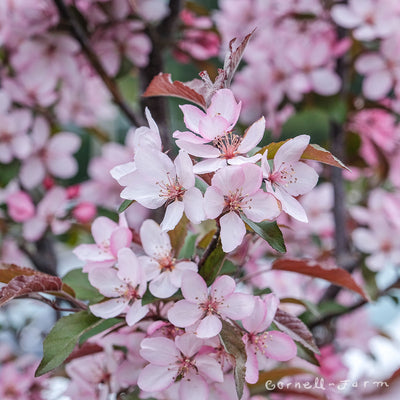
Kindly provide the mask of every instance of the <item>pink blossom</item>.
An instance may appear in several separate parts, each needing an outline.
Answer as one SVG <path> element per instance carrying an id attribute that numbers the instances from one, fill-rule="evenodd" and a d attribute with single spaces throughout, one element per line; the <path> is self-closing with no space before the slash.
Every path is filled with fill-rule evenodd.
<path id="1" fill-rule="evenodd" d="M 151 22 L 159 21 L 166 17 L 169 13 L 169 9 L 167 0 L 136 0 L 133 4 L 135 12 L 140 16 L 143 20 Z"/>
<path id="2" fill-rule="evenodd" d="M 218 277 L 209 289 L 204 280 L 200 275 L 194 272 L 186 272 L 183 276 L 181 290 L 185 299 L 177 302 L 168 312 L 168 318 L 171 323 L 179 327 L 188 327 L 193 325 L 199 323 L 195 329 L 196 335 L 200 338 L 210 338 L 216 336 L 220 332 L 222 327 L 221 318 L 239 320 L 249 316 L 252 312 L 254 307 L 254 300 L 253 296 L 242 293 L 235 293 L 236 284 L 232 278 L 226 275 Z"/>
<path id="3" fill-rule="evenodd" d="M 190 221 L 196 224 L 200 223 L 204 219 L 203 202 L 203 197 L 199 189 L 194 186 L 195 182 L 195 177 L 193 171 L 193 166 L 189 156 L 186 152 L 181 150 L 173 163 L 166 154 L 148 149 L 147 151 L 139 152 L 135 157 L 135 162 L 136 170 L 128 175 L 126 179 L 120 182 L 126 186 L 122 192 L 120 197 L 131 200 L 135 200 L 144 206 L 151 209 L 155 209 L 166 203 L 168 204 L 166 210 L 164 218 L 161 224 L 161 228 L 167 231 L 173 229 L 177 224 L 181 218 L 184 212 Z"/>
<path id="4" fill-rule="evenodd" d="M 266 220 L 274 220 L 280 213 L 280 209 L 277 201 L 273 195 L 260 189 L 262 181 L 262 171 L 257 165 L 251 164 L 244 164 L 240 166 L 231 166 L 225 167 L 216 172 L 212 180 L 212 185 L 207 188 L 204 199 L 204 204 L 206 216 L 213 219 L 222 215 L 219 221 L 221 228 L 221 239 L 224 252 L 230 252 L 240 245 L 246 232 L 245 225 L 240 216 L 242 212 L 248 218 L 255 222 L 260 222 Z"/>
<path id="5" fill-rule="evenodd" d="M 75 248 L 73 252 L 80 259 L 86 262 L 84 269 L 85 273 L 96 267 L 110 267 L 114 265 L 117 259 L 118 252 L 123 248 L 127 248 L 130 246 L 132 239 L 132 234 L 127 226 L 125 218 L 123 214 L 121 214 L 119 224 L 118 224 L 106 217 L 97 217 L 94 221 L 91 228 L 92 235 L 95 241 L 95 244 L 82 244 Z"/>
<path id="6" fill-rule="evenodd" d="M 272 322 L 278 307 L 279 300 L 274 294 L 269 294 L 263 300 L 257 297 L 255 300 L 255 306 L 252 315 L 242 320 L 243 326 L 249 332 L 244 335 L 243 340 L 246 345 L 247 362 L 246 363 L 246 382 L 253 384 L 258 381 L 259 374 L 258 357 L 266 357 L 280 361 L 287 361 L 295 357 L 297 353 L 297 348 L 292 338 L 283 332 L 275 331 L 266 331 Z"/>
<path id="7" fill-rule="evenodd" d="M 261 157 L 258 154 L 251 157 L 246 157 L 246 154 L 258 144 L 264 135 L 265 125 L 265 119 L 261 118 L 250 126 L 242 137 L 231 132 L 236 123 L 240 113 L 241 103 L 237 103 L 232 93 L 229 89 L 222 89 L 217 91 L 211 100 L 211 104 L 205 113 L 196 107 L 189 105 L 180 106 L 184 114 L 184 119 L 186 126 L 191 132 L 188 131 L 184 132 L 176 131 L 173 135 L 176 139 L 176 144 L 182 149 L 195 156 L 209 159 L 197 163 L 194 167 L 194 173 L 202 173 L 213 172 L 227 164 L 239 164 L 258 161 Z"/>
<path id="8" fill-rule="evenodd" d="M 96 207 L 93 203 L 89 202 L 81 202 L 73 209 L 72 214 L 76 220 L 80 223 L 88 223 L 92 221 L 96 215 L 97 211 Z"/>
<path id="9" fill-rule="evenodd" d="M 149 308 L 148 305 L 142 306 L 141 298 L 146 290 L 146 284 L 143 270 L 135 254 L 129 248 L 123 248 L 118 251 L 117 260 L 117 265 L 118 269 L 110 268 L 95 268 L 89 272 L 89 280 L 91 284 L 99 290 L 99 292 L 110 299 L 94 305 L 90 305 L 91 312 L 95 315 L 105 319 L 114 317 L 126 311 L 126 322 L 130 327 L 142 319 L 147 313 Z"/>
<path id="10" fill-rule="evenodd" d="M 309 143 L 310 137 L 307 135 L 301 135 L 289 140 L 279 148 L 274 157 L 272 171 L 267 158 L 267 150 L 263 156 L 262 163 L 263 175 L 266 181 L 267 191 L 273 194 L 281 203 L 283 210 L 294 218 L 300 221 L 307 222 L 308 220 L 304 209 L 295 197 L 311 191 L 318 181 L 318 175 L 313 168 L 300 161 L 300 158 Z"/>
<path id="11" fill-rule="evenodd" d="M 30 189 L 41 183 L 45 177 L 47 171 L 52 175 L 61 178 L 69 178 L 76 174 L 78 168 L 78 164 L 73 155 L 78 149 L 81 143 L 80 139 L 77 135 L 70 132 L 60 132 L 49 139 L 50 129 L 46 121 L 42 117 L 37 117 L 34 124 L 31 136 L 33 143 L 32 145 L 33 149 L 29 157 L 25 159 L 21 168 L 20 177 L 23 186 Z"/>
<path id="12" fill-rule="evenodd" d="M 23 235 L 26 240 L 31 241 L 37 241 L 45 232 L 48 226 L 50 227 L 53 233 L 57 235 L 64 233 L 68 230 L 71 224 L 69 221 L 64 219 L 67 214 L 67 197 L 65 189 L 60 187 L 55 187 L 48 191 L 37 206 L 36 215 L 24 223 L 23 230 Z"/>
<path id="13" fill-rule="evenodd" d="M 144 339 L 141 344 L 141 349 L 140 353 L 143 358 L 150 362 L 140 373 L 138 381 L 138 386 L 143 390 L 149 392 L 157 392 L 165 390 L 174 384 L 179 385 L 179 400 L 193 399 L 196 400 L 207 400 L 209 391 L 209 382 L 223 382 L 223 376 L 221 367 L 215 359 L 206 354 L 199 354 L 199 351 L 202 346 L 203 342 L 190 332 L 181 336 L 177 336 L 174 341 L 169 339 L 160 337 Z"/>
<path id="14" fill-rule="evenodd" d="M 396 15 L 394 7 L 394 3 L 380 0 L 350 0 L 348 5 L 344 4 L 335 5 L 331 11 L 332 17 L 337 24 L 346 28 L 354 29 L 353 35 L 356 39 L 369 41 L 378 38 L 386 37 L 396 29 Z"/>
<path id="15" fill-rule="evenodd" d="M 29 194 L 23 191 L 18 191 L 13 193 L 7 197 L 8 212 L 12 219 L 17 222 L 24 222 L 32 218 L 35 214 L 35 207 Z"/>
<path id="16" fill-rule="evenodd" d="M 142 245 L 147 256 L 143 256 L 139 258 L 146 274 L 147 280 L 150 280 L 149 289 L 154 296 L 161 298 L 166 298 L 174 294 L 181 286 L 182 276 L 184 272 L 189 270 L 197 272 L 198 267 L 195 263 L 188 261 L 177 261 L 174 256 L 168 233 L 162 230 L 158 224 L 152 220 L 147 220 L 143 222 L 140 231 L 140 236 Z"/>

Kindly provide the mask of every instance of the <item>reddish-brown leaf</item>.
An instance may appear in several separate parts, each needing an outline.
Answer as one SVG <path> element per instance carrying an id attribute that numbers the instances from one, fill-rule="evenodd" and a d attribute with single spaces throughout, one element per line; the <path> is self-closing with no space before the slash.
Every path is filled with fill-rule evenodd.
<path id="1" fill-rule="evenodd" d="M 21 267 L 14 264 L 10 264 L 0 263 L 0 283 L 8 283 L 14 278 L 20 276 L 32 276 L 32 275 L 44 277 L 52 276 L 30 268 Z M 61 290 L 65 292 L 75 298 L 75 293 L 73 289 L 68 285 L 63 283 Z"/>
<path id="2" fill-rule="evenodd" d="M 280 309 L 278 309 L 275 315 L 274 320 L 275 323 L 280 330 L 287 334 L 293 339 L 299 342 L 304 346 L 313 352 L 319 354 L 319 350 L 317 346 L 311 333 L 308 328 L 299 318 Z"/>
<path id="3" fill-rule="evenodd" d="M 100 352 L 104 350 L 103 347 L 102 347 L 95 343 L 90 342 L 86 342 L 80 346 L 77 346 L 73 351 L 67 358 L 64 362 L 68 363 L 74 359 L 82 357 Z"/>
<path id="4" fill-rule="evenodd" d="M 143 94 L 144 97 L 161 96 L 171 96 L 181 98 L 192 102 L 204 108 L 206 107 L 206 103 L 204 97 L 199 93 L 189 87 L 182 82 L 178 81 L 172 81 L 171 74 L 163 73 L 158 73 L 152 80 L 146 90 Z"/>
<path id="5" fill-rule="evenodd" d="M 349 169 L 342 162 L 328 151 L 318 145 L 314 144 L 309 144 L 303 153 L 300 159 L 309 160 L 313 160 L 329 165 L 345 169 Z M 268 149 L 267 159 L 273 159 L 276 153 L 280 147 L 290 139 L 286 139 L 288 140 L 277 142 L 273 142 L 266 146 L 261 149 L 258 153 L 263 154 Z"/>
<path id="6" fill-rule="evenodd" d="M 53 276 L 44 274 L 38 275 L 23 275 L 13 278 L 8 282 L 7 286 L 3 287 L 0 291 L 0 306 L 15 298 L 27 295 L 31 293 L 55 291 L 60 291 L 62 288 L 62 282 L 60 278 Z"/>
<path id="7" fill-rule="evenodd" d="M 351 290 L 361 295 L 364 299 L 369 300 L 368 296 L 364 291 L 355 281 L 349 272 L 339 267 L 333 267 L 327 268 L 320 265 L 316 262 L 311 260 L 289 259 L 278 259 L 273 263 L 272 268 L 274 270 L 280 270 L 294 272 L 309 276 L 326 280 L 334 284 Z"/>

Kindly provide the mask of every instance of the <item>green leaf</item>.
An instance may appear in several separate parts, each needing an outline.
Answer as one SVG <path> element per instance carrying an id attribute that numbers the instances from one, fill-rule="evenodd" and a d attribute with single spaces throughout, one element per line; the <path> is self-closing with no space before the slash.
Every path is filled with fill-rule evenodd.
<path id="1" fill-rule="evenodd" d="M 320 365 L 315 355 L 312 351 L 305 347 L 301 344 L 299 342 L 295 342 L 297 347 L 297 356 L 309 362 L 310 363 L 319 367 Z"/>
<path id="2" fill-rule="evenodd" d="M 125 320 L 120 318 L 112 318 L 104 320 L 103 320 L 97 325 L 92 329 L 89 330 L 82 335 L 79 340 L 79 345 L 81 345 L 87 341 L 90 338 L 114 326 L 118 324 L 125 323 Z"/>
<path id="3" fill-rule="evenodd" d="M 176 226 L 172 231 L 168 231 L 168 234 L 170 239 L 171 245 L 175 252 L 175 254 L 179 254 L 180 251 L 184 244 L 187 233 L 187 226 L 189 221 L 184 213 L 183 215 L 179 222 Z"/>
<path id="4" fill-rule="evenodd" d="M 120 206 L 119 205 L 118 212 L 119 214 L 123 212 L 131 205 L 136 201 L 134 200 L 124 200 Z"/>
<path id="5" fill-rule="evenodd" d="M 67 284 L 73 288 L 78 299 L 90 301 L 91 305 L 100 301 L 104 298 L 98 291 L 98 290 L 91 285 L 88 279 L 88 273 L 83 273 L 82 269 L 78 268 L 70 271 L 62 278 L 63 282 Z"/>
<path id="6" fill-rule="evenodd" d="M 74 349 L 77 342 L 84 333 L 98 325 L 103 320 L 98 318 L 86 311 L 80 311 L 80 312 L 66 316 L 57 321 L 57 322 L 43 342 L 43 358 L 35 373 L 36 378 L 52 370 L 61 365 Z"/>
<path id="7" fill-rule="evenodd" d="M 195 187 L 199 189 L 202 193 L 203 194 L 204 194 L 208 187 L 208 185 L 205 181 L 198 177 L 196 177 L 195 182 Z"/>
<path id="8" fill-rule="evenodd" d="M 257 234 L 269 243 L 272 248 L 281 253 L 286 253 L 286 248 L 283 236 L 281 231 L 279 227 L 276 222 L 266 222 L 256 223 L 250 220 L 244 215 L 242 213 L 241 217 L 244 222 Z"/>
<path id="9" fill-rule="evenodd" d="M 226 351 L 229 354 L 233 357 L 235 361 L 234 370 L 234 376 L 237 395 L 239 400 L 242 398 L 245 381 L 246 367 L 247 356 L 245 346 L 242 340 L 242 336 L 240 331 L 236 327 L 229 323 L 221 319 L 222 324 L 222 328 L 219 334 L 220 340 Z"/>
<path id="10" fill-rule="evenodd" d="M 200 269 L 199 273 L 204 279 L 208 285 L 212 284 L 220 271 L 224 262 L 226 254 L 223 252 L 221 243 L 219 242 L 217 246 L 211 253 L 207 258 L 203 265 Z"/>
<path id="11" fill-rule="evenodd" d="M 186 237 L 183 245 L 180 251 L 179 256 L 180 259 L 188 258 L 189 259 L 194 255 L 196 246 L 196 240 L 199 235 L 200 234 L 195 234 L 189 233 Z"/>
<path id="12" fill-rule="evenodd" d="M 0 164 L 0 187 L 4 187 L 7 186 L 10 181 L 17 176 L 20 168 L 20 162 L 19 162 L 15 160 L 14 161 L 8 164 Z"/>

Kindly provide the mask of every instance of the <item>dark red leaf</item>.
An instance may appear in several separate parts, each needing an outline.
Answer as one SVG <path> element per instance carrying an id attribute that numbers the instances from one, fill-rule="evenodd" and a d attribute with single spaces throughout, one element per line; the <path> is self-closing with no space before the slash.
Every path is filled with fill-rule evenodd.
<path id="1" fill-rule="evenodd" d="M 67 363 L 73 360 L 74 359 L 82 357 L 100 352 L 104 350 L 103 347 L 99 346 L 98 344 L 89 342 L 85 342 L 84 344 L 80 346 L 75 348 L 71 354 L 69 355 L 65 361 Z"/>
<path id="2" fill-rule="evenodd" d="M 319 350 L 315 343 L 314 339 L 311 333 L 308 328 L 299 318 L 280 309 L 278 309 L 275 315 L 274 321 L 278 328 L 282 331 L 287 334 L 293 339 L 299 342 L 304 346 L 315 353 L 319 354 Z"/>
<path id="3" fill-rule="evenodd" d="M 143 94 L 144 97 L 161 96 L 170 96 L 182 98 L 186 100 L 190 101 L 204 108 L 206 107 L 206 103 L 204 97 L 199 93 L 183 83 L 179 81 L 172 81 L 171 74 L 163 73 L 158 73 L 152 80 L 146 90 Z"/>
<path id="4" fill-rule="evenodd" d="M 355 281 L 349 272 L 339 267 L 333 267 L 327 268 L 320 265 L 316 262 L 311 260 L 287 259 L 278 259 L 273 263 L 272 268 L 274 270 L 280 270 L 294 272 L 309 276 L 326 280 L 334 284 L 351 290 L 361 295 L 364 299 L 369 300 L 368 296 L 364 291 Z"/>
<path id="5" fill-rule="evenodd" d="M 60 291 L 62 288 L 62 282 L 60 278 L 54 276 L 43 274 L 38 275 L 24 275 L 18 276 L 10 280 L 8 284 L 0 290 L 0 306 L 15 298 L 27 295 L 31 293 L 54 291 Z"/>

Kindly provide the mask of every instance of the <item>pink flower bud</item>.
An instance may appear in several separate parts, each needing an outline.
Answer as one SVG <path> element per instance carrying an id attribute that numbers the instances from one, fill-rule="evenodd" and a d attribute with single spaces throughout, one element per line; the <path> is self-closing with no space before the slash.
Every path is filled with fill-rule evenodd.
<path id="1" fill-rule="evenodd" d="M 75 207 L 72 212 L 73 215 L 79 223 L 87 223 L 93 220 L 95 216 L 97 211 L 96 207 L 93 203 L 87 202 L 82 202 Z"/>
<path id="2" fill-rule="evenodd" d="M 8 212 L 10 216 L 14 221 L 19 222 L 23 222 L 28 220 L 32 218 L 35 214 L 35 207 L 29 195 L 25 192 L 21 191 L 17 191 L 8 196 L 7 200 Z"/>

